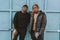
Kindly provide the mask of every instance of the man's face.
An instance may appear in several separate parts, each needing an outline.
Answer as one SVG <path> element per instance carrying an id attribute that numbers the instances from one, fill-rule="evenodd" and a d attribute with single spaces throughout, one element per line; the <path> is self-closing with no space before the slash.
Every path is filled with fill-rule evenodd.
<path id="1" fill-rule="evenodd" d="M 25 12 L 27 12 L 28 8 L 27 7 L 23 7 L 22 10 Z"/>
<path id="2" fill-rule="evenodd" d="M 33 12 L 38 12 L 39 10 L 39 8 L 37 6 L 33 6 Z"/>

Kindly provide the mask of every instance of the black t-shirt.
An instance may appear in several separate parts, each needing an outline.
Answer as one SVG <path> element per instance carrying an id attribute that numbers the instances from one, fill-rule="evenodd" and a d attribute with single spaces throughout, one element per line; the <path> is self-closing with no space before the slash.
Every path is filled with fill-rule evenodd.
<path id="1" fill-rule="evenodd" d="M 30 14 L 28 13 L 24 13 L 24 14 L 20 11 L 18 12 L 16 12 L 14 19 L 14 25 L 16 29 L 25 28 L 26 28 L 30 21 Z"/>

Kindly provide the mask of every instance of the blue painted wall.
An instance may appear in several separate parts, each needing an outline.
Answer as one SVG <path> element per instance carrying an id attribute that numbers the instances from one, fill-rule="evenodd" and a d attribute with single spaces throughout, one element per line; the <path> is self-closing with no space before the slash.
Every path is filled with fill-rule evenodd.
<path id="1" fill-rule="evenodd" d="M 60 38 L 59 34 L 60 35 L 58 31 L 60 28 L 60 0 L 0 0 L 0 40 L 12 40 L 12 35 L 13 27 L 13 23 L 12 23 L 14 16 L 16 12 L 16 11 L 20 11 L 23 5 L 26 4 L 29 6 L 29 10 L 27 11 L 31 11 L 32 9 L 32 5 L 34 4 L 38 4 L 40 8 L 40 10 L 42 10 L 46 13 L 47 19 L 47 24 L 44 37 L 44 40 L 59 40 L 59 36 Z M 26 40 L 31 40 L 31 38 L 29 33 L 28 31 L 25 39 Z"/>

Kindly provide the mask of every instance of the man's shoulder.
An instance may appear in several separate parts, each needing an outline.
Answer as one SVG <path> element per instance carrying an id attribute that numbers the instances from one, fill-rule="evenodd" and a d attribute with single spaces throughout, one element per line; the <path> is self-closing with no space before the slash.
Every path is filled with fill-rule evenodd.
<path id="1" fill-rule="evenodd" d="M 27 12 L 27 14 L 31 16 L 32 11 L 28 11 L 30 12 Z"/>
<path id="2" fill-rule="evenodd" d="M 21 11 L 17 11 L 16 14 L 17 16 L 20 12 L 21 14 Z"/>
<path id="3" fill-rule="evenodd" d="M 47 15 L 44 13 L 46 12 L 40 11 L 42 15 Z"/>
<path id="4" fill-rule="evenodd" d="M 21 13 L 21 11 L 17 11 L 16 13 Z"/>

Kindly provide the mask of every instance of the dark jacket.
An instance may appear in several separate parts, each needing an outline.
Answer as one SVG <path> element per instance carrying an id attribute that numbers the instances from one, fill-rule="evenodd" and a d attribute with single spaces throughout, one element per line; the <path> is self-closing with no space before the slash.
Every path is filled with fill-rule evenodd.
<path id="1" fill-rule="evenodd" d="M 36 27 L 35 32 L 39 32 L 41 40 L 43 40 L 44 31 L 46 26 L 47 21 L 46 16 L 44 12 L 40 11 L 40 13 L 37 18 Z M 32 23 L 31 28 L 31 32 L 32 30 L 34 21 L 34 17 L 32 15 L 31 19 Z"/>
<path id="2" fill-rule="evenodd" d="M 27 28 L 28 23 L 29 25 L 30 19 L 30 14 L 28 13 L 23 14 L 20 10 L 18 13 L 17 11 L 14 17 L 14 28 L 16 29 Z"/>

